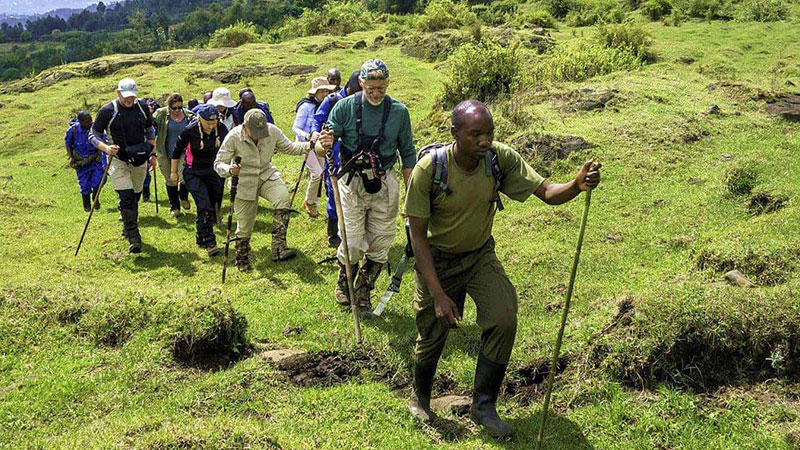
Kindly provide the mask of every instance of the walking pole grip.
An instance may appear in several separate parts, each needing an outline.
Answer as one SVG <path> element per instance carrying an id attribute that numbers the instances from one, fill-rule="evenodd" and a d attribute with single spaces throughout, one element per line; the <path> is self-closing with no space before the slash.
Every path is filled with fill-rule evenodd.
<path id="1" fill-rule="evenodd" d="M 583 241 L 591 198 L 592 189 L 590 187 L 586 192 L 585 202 L 576 251 L 573 262 L 564 308 L 562 314 L 560 328 L 558 333 L 552 360 L 551 365 L 549 369 L 546 392 L 542 412 L 542 418 L 536 442 L 536 450 L 540 450 L 548 413 L 549 405 L 561 346 L 567 318 L 569 310 Z"/>

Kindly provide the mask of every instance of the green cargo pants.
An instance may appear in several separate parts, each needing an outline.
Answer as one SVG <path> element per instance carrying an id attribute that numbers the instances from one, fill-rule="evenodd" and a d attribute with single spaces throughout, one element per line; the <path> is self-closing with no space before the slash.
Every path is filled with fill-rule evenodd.
<path id="1" fill-rule="evenodd" d="M 517 294 L 494 251 L 495 245 L 492 237 L 478 250 L 464 254 L 448 254 L 432 248 L 434 267 L 441 286 L 445 292 L 456 304 L 463 316 L 465 298 L 468 293 L 475 303 L 477 310 L 477 324 L 482 328 L 482 338 L 481 353 L 490 361 L 500 364 L 508 364 L 515 339 L 517 323 Z M 418 364 L 425 366 L 436 365 L 441 354 L 449 331 L 435 317 L 434 301 L 421 273 L 416 270 L 416 291 L 414 304 L 418 334 L 416 341 L 415 353 Z"/>

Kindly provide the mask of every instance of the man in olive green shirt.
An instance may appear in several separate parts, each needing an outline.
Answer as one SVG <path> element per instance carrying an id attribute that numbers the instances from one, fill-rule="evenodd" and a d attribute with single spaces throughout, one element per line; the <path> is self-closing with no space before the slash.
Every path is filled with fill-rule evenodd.
<path id="1" fill-rule="evenodd" d="M 349 306 L 345 264 L 350 264 L 353 271 L 358 270 L 358 276 L 354 283 L 356 302 L 362 312 L 371 312 L 371 291 L 383 265 L 387 262 L 389 250 L 396 234 L 396 220 L 399 208 L 399 186 L 393 169 L 399 158 L 405 186 L 416 161 L 409 113 L 405 105 L 386 95 L 389 82 L 389 70 L 383 61 L 371 58 L 362 65 L 359 80 L 363 91 L 338 101 L 331 111 L 327 121 L 328 130 L 321 133 L 320 142 L 326 148 L 331 148 L 336 138 L 341 140 L 338 181 L 343 217 L 338 218 L 343 222 L 346 232 L 349 255 L 345 255 L 343 243 L 338 248 L 339 275 L 334 293 L 335 300 L 343 307 Z M 359 270 L 358 265 L 362 258 L 366 259 Z"/>
<path id="2" fill-rule="evenodd" d="M 597 186 L 600 179 L 599 164 L 585 163 L 571 182 L 552 185 L 537 173 L 510 147 L 494 141 L 494 125 L 490 111 L 479 101 L 467 100 L 453 110 L 451 133 L 456 141 L 446 147 L 447 191 L 435 192 L 435 198 L 431 198 L 434 178 L 431 157 L 421 158 L 412 173 L 406 198 L 405 211 L 409 218 L 412 245 L 417 259 L 415 307 L 418 335 L 415 348 L 414 389 L 409 406 L 412 415 L 423 421 L 431 420 L 430 400 L 432 381 L 449 329 L 457 327 L 462 316 L 466 294 L 470 295 L 477 307 L 477 322 L 482 330 L 482 342 L 476 370 L 471 411 L 472 420 L 486 428 L 490 435 L 501 439 L 513 435 L 513 427 L 498 417 L 496 403 L 514 343 L 517 323 L 517 294 L 495 253 L 492 228 L 496 207 L 495 179 L 488 156 L 492 150 L 497 156 L 502 177 L 498 190 L 513 200 L 524 201 L 532 194 L 551 206 L 568 202 L 588 188 Z"/>

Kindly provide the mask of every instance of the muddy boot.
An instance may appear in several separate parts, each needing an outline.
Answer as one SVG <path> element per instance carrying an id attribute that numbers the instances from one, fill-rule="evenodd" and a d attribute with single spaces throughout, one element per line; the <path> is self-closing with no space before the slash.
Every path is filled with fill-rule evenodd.
<path id="1" fill-rule="evenodd" d="M 415 362 L 414 368 L 413 391 L 408 407 L 410 412 L 414 418 L 423 422 L 429 423 L 436 419 L 436 415 L 430 408 L 431 395 L 433 378 L 436 370 L 436 366 L 421 366 Z"/>
<path id="2" fill-rule="evenodd" d="M 246 238 L 241 238 L 236 241 L 236 250 L 235 265 L 240 271 L 245 272 L 252 270 L 249 257 L 250 247 L 250 237 Z"/>
<path id="3" fill-rule="evenodd" d="M 199 212 L 196 221 L 196 228 L 197 226 L 196 238 L 197 244 L 201 247 L 206 249 L 209 256 L 216 256 L 219 252 L 216 243 L 216 239 L 213 228 L 215 220 L 215 211 L 203 210 Z"/>
<path id="4" fill-rule="evenodd" d="M 140 234 L 138 228 L 138 209 L 135 203 L 133 207 L 125 207 L 120 209 L 123 225 L 123 233 L 129 243 L 129 253 L 140 253 L 142 249 L 142 243 Z"/>
<path id="5" fill-rule="evenodd" d="M 337 260 L 337 264 L 339 265 L 339 273 L 335 290 L 335 299 L 340 306 L 349 310 L 351 306 L 348 294 L 348 287 L 346 271 L 346 266 Z M 351 273 L 355 274 L 358 269 L 358 265 L 351 265 Z"/>
<path id="6" fill-rule="evenodd" d="M 85 212 L 90 212 L 91 210 L 91 199 L 89 194 L 82 194 L 83 207 Z"/>
<path id="7" fill-rule="evenodd" d="M 358 272 L 358 277 L 354 285 L 356 299 L 360 312 L 372 312 L 371 298 L 371 292 L 374 287 L 377 278 L 383 265 L 382 263 L 378 263 L 367 258 L 365 262 Z"/>
<path id="8" fill-rule="evenodd" d="M 311 218 L 317 218 L 319 215 L 318 208 L 316 203 L 310 203 L 304 199 L 301 209 L 306 212 L 309 216 Z"/>
<path id="9" fill-rule="evenodd" d="M 283 261 L 291 259 L 296 256 L 296 251 L 288 247 L 286 237 L 289 220 L 289 209 L 281 209 L 279 210 L 275 210 L 273 214 L 274 219 L 273 223 L 272 240 L 272 261 Z"/>
<path id="10" fill-rule="evenodd" d="M 506 365 L 498 364 L 490 361 L 481 354 L 479 356 L 476 369 L 473 393 L 473 401 L 470 411 L 470 419 L 477 424 L 483 425 L 490 436 L 499 439 L 504 439 L 513 436 L 514 432 L 513 427 L 498 416 L 496 409 L 496 403 L 506 370 Z"/>
<path id="11" fill-rule="evenodd" d="M 329 246 L 333 248 L 338 248 L 341 243 L 341 239 L 338 235 L 339 230 L 338 227 L 338 221 L 336 220 L 328 219 L 327 224 L 327 233 Z"/>

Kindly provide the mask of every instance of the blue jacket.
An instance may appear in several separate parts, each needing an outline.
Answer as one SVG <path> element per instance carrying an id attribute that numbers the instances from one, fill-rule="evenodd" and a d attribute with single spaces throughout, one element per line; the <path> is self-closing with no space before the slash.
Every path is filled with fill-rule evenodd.
<path id="1" fill-rule="evenodd" d="M 242 107 L 239 101 L 233 108 L 232 114 L 234 125 L 237 126 L 242 124 L 244 119 L 245 112 Z M 271 114 L 269 109 L 269 105 L 265 102 L 257 101 L 257 106 L 263 111 L 266 116 L 267 123 L 274 124 L 274 120 Z"/>
<path id="2" fill-rule="evenodd" d="M 321 131 L 322 127 L 327 121 L 328 117 L 336 102 L 348 96 L 345 86 L 338 92 L 329 94 L 321 103 L 313 117 L 313 124 L 311 132 L 317 132 Z"/>
<path id="3" fill-rule="evenodd" d="M 90 129 L 84 130 L 77 119 L 72 119 L 70 122 L 70 126 L 66 132 L 65 139 L 65 146 L 73 150 L 78 155 L 83 158 L 87 158 L 96 154 L 98 150 L 94 145 L 90 143 L 89 138 Z M 102 138 L 106 138 L 104 134 Z"/>

